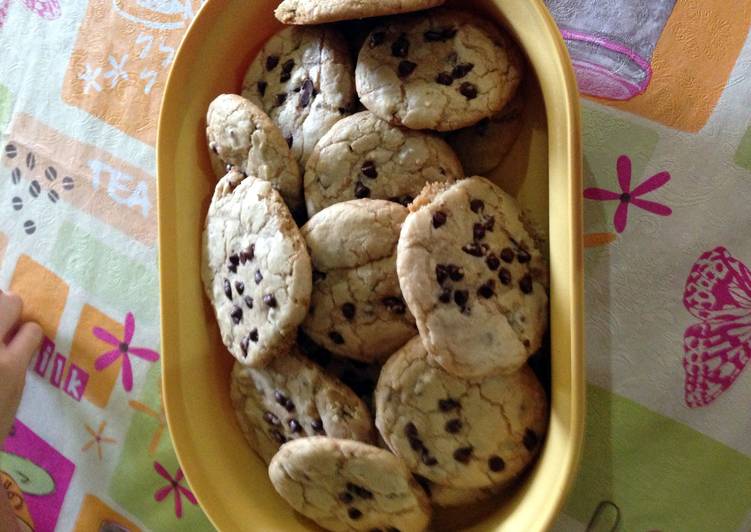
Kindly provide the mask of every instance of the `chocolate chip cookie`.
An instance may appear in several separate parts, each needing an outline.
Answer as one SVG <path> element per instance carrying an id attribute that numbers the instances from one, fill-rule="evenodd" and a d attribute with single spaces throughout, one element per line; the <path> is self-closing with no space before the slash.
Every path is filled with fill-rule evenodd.
<path id="1" fill-rule="evenodd" d="M 463 176 L 462 168 L 455 154 L 445 141 L 431 134 L 405 129 L 390 125 L 367 110 L 345 118 L 336 123 L 319 141 L 308 160 L 304 177 L 305 199 L 309 217 L 335 203 L 357 198 L 385 199 L 406 205 L 411 202 L 427 182 L 451 182 Z"/>
<path id="2" fill-rule="evenodd" d="M 393 19 L 372 31 L 360 51 L 356 68 L 356 82 L 357 92 L 364 106 L 384 120 L 414 129 L 454 130 L 471 125 L 500 111 L 516 91 L 521 75 L 519 54 L 509 37 L 486 21 L 462 11 L 441 9 Z"/>
<path id="3" fill-rule="evenodd" d="M 353 531 L 418 532 L 426 529 L 430 519 L 431 509 L 426 496 L 399 458 L 385 450 L 356 441 L 319 437 L 295 439 L 283 445 L 270 462 L 269 476 L 278 493 L 297 511 L 328 530 L 348 532 Z"/>
<path id="4" fill-rule="evenodd" d="M 324 435 L 373 443 L 374 439 L 373 422 L 368 408 L 348 387 L 313 363 L 293 348 L 278 355 L 264 368 L 250 368 L 236 362 L 232 372 L 230 391 L 233 407 L 242 430 L 251 447 L 268 463 L 281 445 L 287 441 L 307 436 Z"/>
<path id="5" fill-rule="evenodd" d="M 499 165 L 510 151 L 521 131 L 524 102 L 523 96 L 517 91 L 516 95 L 500 112 L 469 127 L 453 132 L 445 138 L 458 155 L 468 175 L 485 175 Z"/>
<path id="6" fill-rule="evenodd" d="M 547 321 L 546 271 L 543 258 L 523 224 L 520 208 L 513 198 L 485 178 L 472 177 L 450 185 L 428 185 L 410 207 L 411 213 L 404 222 L 398 244 L 397 269 L 404 298 L 415 319 L 425 346 L 431 356 L 448 371 L 458 376 L 473 377 L 515 371 L 523 365 L 528 357 L 540 348 Z"/>
<path id="7" fill-rule="evenodd" d="M 252 62 L 244 78 L 242 95 L 263 109 L 279 127 L 302 170 L 313 148 L 320 138 L 342 117 L 351 114 L 355 103 L 353 68 L 345 40 L 334 29 L 325 27 L 286 27 L 268 40 Z"/>
<path id="8" fill-rule="evenodd" d="M 262 110 L 245 98 L 232 94 L 222 94 L 213 100 L 208 109 L 206 133 L 212 165 L 217 176 L 221 179 L 227 172 L 227 167 L 232 167 L 241 172 L 270 182 L 280 193 L 291 210 L 298 209 L 302 203 L 302 180 L 298 166 L 280 130 Z"/>
<path id="9" fill-rule="evenodd" d="M 313 263 L 313 291 L 310 311 L 301 327 L 311 339 L 334 353 L 366 362 L 382 361 L 415 334 L 414 320 L 403 299 L 396 274 L 396 246 L 402 222 L 407 215 L 407 209 L 399 204 L 383 200 L 362 199 L 335 204 L 319 212 L 301 229 Z"/>
<path id="10" fill-rule="evenodd" d="M 339 21 L 398 14 L 421 10 L 442 5 L 446 0 L 385 0 L 373 1 L 351 0 L 283 0 L 275 11 L 276 18 L 286 24 L 318 24 Z"/>
<path id="11" fill-rule="evenodd" d="M 409 469 L 433 482 L 455 488 L 485 488 L 504 483 L 520 473 L 531 461 L 540 449 L 547 422 L 547 407 L 544 390 L 528 365 L 513 374 L 473 379 L 464 379 L 450 374 L 428 357 L 420 339 L 416 337 L 391 357 L 382 370 L 376 390 L 376 426 L 391 449 L 403 459 Z"/>
<path id="12" fill-rule="evenodd" d="M 207 294 L 214 307 L 222 339 L 229 350 L 241 363 L 251 366 L 264 365 L 276 354 L 295 341 L 297 327 L 305 317 L 309 305 L 312 281 L 310 260 L 302 236 L 281 196 L 269 182 L 251 176 L 246 178 L 234 169 L 217 184 L 207 215 L 203 237 L 203 260 L 202 275 Z"/>

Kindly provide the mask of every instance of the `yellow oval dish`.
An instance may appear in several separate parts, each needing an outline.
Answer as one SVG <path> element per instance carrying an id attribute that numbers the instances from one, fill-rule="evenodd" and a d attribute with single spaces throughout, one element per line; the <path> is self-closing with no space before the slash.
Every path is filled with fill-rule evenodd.
<path id="1" fill-rule="evenodd" d="M 211 307 L 205 297 L 200 279 L 201 231 L 214 183 L 205 143 L 205 115 L 209 102 L 221 92 L 239 92 L 245 68 L 264 41 L 281 27 L 273 16 L 274 0 L 209 0 L 196 16 L 175 58 L 164 94 L 159 123 L 157 146 L 163 388 L 167 418 L 178 458 L 194 492 L 214 525 L 221 531 L 291 531 L 317 530 L 310 522 L 295 514 L 271 487 L 265 466 L 246 445 L 231 408 L 228 390 L 229 375 L 233 360 L 222 345 Z M 490 178 L 517 197 L 548 236 L 551 280 L 550 296 L 551 410 L 550 423 L 542 453 L 534 467 L 507 496 L 469 508 L 437 512 L 433 530 L 514 531 L 547 530 L 560 510 L 575 474 L 581 446 L 584 412 L 582 316 L 581 146 L 577 87 L 565 47 L 542 0 L 478 0 L 453 4 L 478 10 L 512 31 L 528 58 L 524 128 L 510 155 Z"/>

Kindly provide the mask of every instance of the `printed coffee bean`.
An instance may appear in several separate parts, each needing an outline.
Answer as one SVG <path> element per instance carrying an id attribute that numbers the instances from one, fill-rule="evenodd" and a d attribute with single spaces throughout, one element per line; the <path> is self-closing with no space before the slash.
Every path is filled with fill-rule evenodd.
<path id="1" fill-rule="evenodd" d="M 72 177 L 68 176 L 67 176 L 63 178 L 63 186 L 64 190 L 72 190 L 74 187 L 74 181 Z"/>
<path id="2" fill-rule="evenodd" d="M 33 153 L 29 152 L 26 157 L 26 165 L 29 170 L 33 170 L 35 166 L 36 162 L 36 161 L 35 157 Z"/>
<path id="3" fill-rule="evenodd" d="M 5 154 L 7 158 L 12 159 L 16 157 L 18 152 L 18 151 L 15 145 L 11 143 L 10 143 L 5 146 Z"/>
<path id="4" fill-rule="evenodd" d="M 17 196 L 12 198 L 12 205 L 14 210 L 18 211 L 22 209 L 23 207 L 23 199 Z"/>
<path id="5" fill-rule="evenodd" d="M 394 57 L 406 58 L 408 55 L 410 43 L 406 37 L 406 33 L 402 33 L 394 42 L 392 45 L 391 50 Z"/>
<path id="6" fill-rule="evenodd" d="M 21 172 L 19 168 L 14 168 L 11 173 L 12 180 L 13 184 L 17 184 L 20 182 L 21 176 Z"/>
<path id="7" fill-rule="evenodd" d="M 36 226 L 34 222 L 32 220 L 28 220 L 24 222 L 24 228 L 25 232 L 29 235 L 33 234 L 36 230 Z"/>
<path id="8" fill-rule="evenodd" d="M 53 203 L 56 203 L 59 199 L 59 193 L 55 190 L 50 190 L 47 195 L 49 200 Z"/>
<path id="9" fill-rule="evenodd" d="M 37 180 L 33 180 L 30 184 L 29 188 L 29 192 L 31 196 L 35 198 L 39 195 L 41 191 L 41 187 Z"/>
<path id="10" fill-rule="evenodd" d="M 54 181 L 57 177 L 57 172 L 55 168 L 51 166 L 48 166 L 45 170 L 45 176 L 48 181 Z"/>

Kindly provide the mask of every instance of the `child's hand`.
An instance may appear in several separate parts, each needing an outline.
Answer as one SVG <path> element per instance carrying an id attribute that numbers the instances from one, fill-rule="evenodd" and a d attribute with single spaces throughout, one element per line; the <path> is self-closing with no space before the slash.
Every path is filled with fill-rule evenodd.
<path id="1" fill-rule="evenodd" d="M 22 299 L 18 295 L 0 292 L 0 446 L 9 433 L 21 398 L 25 380 L 26 370 L 30 363 L 33 355 L 41 343 L 42 337 L 41 327 L 34 322 L 19 323 L 23 304 Z"/>

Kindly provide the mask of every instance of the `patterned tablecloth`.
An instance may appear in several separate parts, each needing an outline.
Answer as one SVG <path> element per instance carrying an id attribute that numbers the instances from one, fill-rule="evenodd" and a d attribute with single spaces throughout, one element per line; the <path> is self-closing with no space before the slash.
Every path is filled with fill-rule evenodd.
<path id="1" fill-rule="evenodd" d="M 751 370 L 743 371 L 751 353 L 751 182 L 751 0 L 548 0 L 572 53 L 584 98 L 586 270 L 588 415 L 582 468 L 557 530 L 584 530 L 593 517 L 596 530 L 607 530 L 619 516 L 621 531 L 751 531 Z M 182 474 L 166 428 L 160 393 L 154 142 L 158 107 L 170 63 L 183 32 L 199 6 L 200 0 L 0 0 L 0 286 L 24 295 L 27 315 L 41 322 L 47 337 L 29 372 L 26 393 L 13 431 L 0 454 L 0 477 L 19 513 L 39 531 L 100 530 L 102 523 L 116 523 L 130 530 L 210 530 Z"/>

